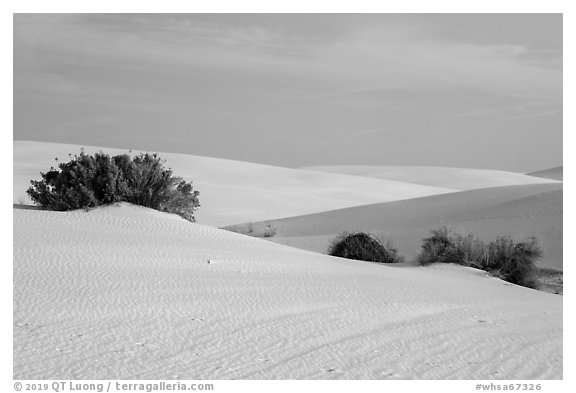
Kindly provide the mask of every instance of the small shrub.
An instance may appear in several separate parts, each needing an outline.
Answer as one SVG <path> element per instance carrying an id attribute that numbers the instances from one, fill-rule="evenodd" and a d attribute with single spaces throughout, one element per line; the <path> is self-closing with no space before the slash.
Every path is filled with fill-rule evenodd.
<path id="1" fill-rule="evenodd" d="M 254 226 L 252 222 L 249 222 L 247 225 L 247 233 L 249 233 L 249 234 L 254 232 Z"/>
<path id="2" fill-rule="evenodd" d="M 542 255 L 542 250 L 538 247 L 536 239 L 532 237 L 520 242 L 516 243 L 509 237 L 499 237 L 493 242 L 489 244 L 490 260 L 490 268 L 494 270 L 502 279 L 515 284 L 533 288 L 536 288 L 536 274 L 535 263 Z"/>
<path id="3" fill-rule="evenodd" d="M 370 234 L 361 232 L 355 233 L 344 233 L 335 238 L 329 248 L 328 253 L 330 255 L 349 259 L 383 263 L 395 263 L 401 261 L 396 249 L 391 246 L 391 243 L 388 243 L 388 248 L 378 239 Z"/>
<path id="4" fill-rule="evenodd" d="M 263 237 L 265 237 L 266 238 L 275 236 L 277 232 L 277 229 L 270 224 L 266 224 L 263 230 Z"/>
<path id="5" fill-rule="evenodd" d="M 437 262 L 442 263 L 457 263 L 461 264 L 464 259 L 464 253 L 456 246 L 456 242 L 453 234 L 445 227 L 433 230 L 431 236 L 423 240 L 422 251 L 417 258 L 418 262 L 422 265 L 426 265 Z"/>
<path id="6" fill-rule="evenodd" d="M 480 269 L 485 269 L 490 260 L 488 252 L 488 248 L 485 242 L 471 234 L 465 235 L 467 236 L 456 235 L 456 246 L 462 258 L 462 264 Z"/>
<path id="7" fill-rule="evenodd" d="M 423 240 L 422 249 L 416 260 L 422 265 L 427 265 L 433 263 L 454 263 L 481 269 L 512 283 L 532 288 L 536 287 L 535 274 L 536 270 L 535 263 L 542 255 L 542 251 L 538 246 L 535 238 L 528 238 L 521 242 L 516 242 L 510 237 L 499 237 L 494 241 L 486 243 L 471 234 L 464 236 L 450 231 L 445 227 L 433 230 L 431 236 Z"/>
<path id="8" fill-rule="evenodd" d="M 163 211 L 177 214 L 189 221 L 194 221 L 193 213 L 199 206 L 198 196 L 200 192 L 192 190 L 192 185 L 181 178 L 172 176 L 172 170 L 164 168 L 164 162 L 155 154 L 141 154 L 133 158 L 127 155 L 119 155 L 111 157 L 101 152 L 91 155 L 85 154 L 83 149 L 80 154 L 75 156 L 68 162 L 59 163 L 58 169 L 52 167 L 47 173 L 41 173 L 42 180 L 33 180 L 27 193 L 36 204 L 52 210 L 62 211 L 89 208 L 111 203 L 123 201 Z"/>

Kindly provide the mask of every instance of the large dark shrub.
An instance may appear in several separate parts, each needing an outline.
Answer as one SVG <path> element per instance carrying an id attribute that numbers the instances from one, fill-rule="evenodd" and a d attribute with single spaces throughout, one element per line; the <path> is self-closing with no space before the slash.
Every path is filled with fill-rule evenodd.
<path id="1" fill-rule="evenodd" d="M 486 243 L 471 234 L 464 236 L 450 231 L 445 227 L 433 230 L 430 237 L 423 239 L 422 249 L 416 260 L 422 265 L 434 263 L 454 263 L 481 269 L 512 283 L 532 288 L 536 287 L 535 273 L 536 269 L 535 262 L 543 255 L 535 238 L 529 238 L 519 242 L 514 241 L 510 236 L 500 237 L 490 243 Z"/>
<path id="2" fill-rule="evenodd" d="M 401 258 L 398 255 L 397 250 L 392 247 L 391 243 L 384 245 L 382 241 L 367 233 L 361 232 L 355 233 L 344 233 L 335 238 L 329 248 L 328 253 L 330 255 L 349 259 L 383 263 L 393 263 L 400 262 Z"/>
<path id="3" fill-rule="evenodd" d="M 155 154 L 143 153 L 132 158 L 128 155 L 119 155 L 111 157 L 101 152 L 91 155 L 81 152 L 68 162 L 60 163 L 57 169 L 52 167 L 47 173 L 41 173 L 42 180 L 33 180 L 27 193 L 35 203 L 52 210 L 62 211 L 94 207 L 115 202 L 123 201 L 163 211 L 177 214 L 189 221 L 194 221 L 193 213 L 199 207 L 198 192 L 193 190 L 192 184 L 172 175 L 172 170 L 163 166 L 164 162 Z"/>

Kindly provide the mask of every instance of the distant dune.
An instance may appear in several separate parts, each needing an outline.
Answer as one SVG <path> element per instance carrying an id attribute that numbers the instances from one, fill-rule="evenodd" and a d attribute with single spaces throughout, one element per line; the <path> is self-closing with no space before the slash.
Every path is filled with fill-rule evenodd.
<path id="1" fill-rule="evenodd" d="M 277 229 L 277 235 L 270 240 L 288 245 L 318 252 L 325 252 L 331 240 L 338 234 L 344 231 L 370 231 L 388 236 L 404 255 L 412 260 L 419 251 L 422 238 L 426 237 L 431 229 L 444 225 L 465 233 L 476 233 L 489 240 L 498 235 L 511 235 L 518 238 L 529 236 L 536 236 L 544 251 L 544 256 L 540 266 L 562 270 L 562 232 L 563 209 L 562 200 L 562 183 L 549 183 L 491 188 L 385 203 L 350 208 L 266 222 Z M 227 228 L 242 233 L 247 233 L 247 225 L 238 225 Z M 261 223 L 251 224 L 257 231 Z"/>
<path id="2" fill-rule="evenodd" d="M 223 159 L 181 154 L 159 152 L 159 156 L 167 161 L 166 165 L 174 169 L 174 176 L 180 176 L 193 181 L 194 188 L 200 191 L 200 208 L 195 216 L 199 223 L 215 226 L 221 226 L 250 221 L 257 221 L 312 213 L 372 203 L 398 200 L 453 192 L 458 190 L 395 181 L 286 168 Z M 46 172 L 52 166 L 57 166 L 56 157 L 63 161 L 69 160 L 69 154 L 79 154 L 82 146 L 39 142 L 14 141 L 14 182 L 13 193 L 14 203 L 26 202 L 26 191 L 32 179 L 40 179 L 40 172 Z M 101 150 L 111 155 L 128 153 L 128 150 L 83 146 L 88 154 Z"/>
<path id="3" fill-rule="evenodd" d="M 561 167 L 556 167 L 540 171 L 539 171 L 528 173 L 528 175 L 538 177 L 555 180 L 562 181 L 563 181 L 563 166 L 559 166 Z"/>
<path id="4" fill-rule="evenodd" d="M 304 169 L 320 171 L 330 173 L 336 173 L 399 181 L 416 184 L 460 190 L 467 190 L 502 186 L 549 183 L 549 180 L 540 179 L 523 174 L 497 170 L 439 167 L 405 166 L 317 166 L 305 167 Z"/>
<path id="5" fill-rule="evenodd" d="M 13 278 L 14 282 L 13 379 L 209 379 L 512 379 L 563 379 L 562 297 L 505 283 L 475 269 L 445 265 L 417 268 L 400 268 L 330 257 L 288 247 L 183 220 L 176 216 L 126 204 L 118 204 L 89 211 L 59 212 L 13 209 Z M 557 186 L 544 186 L 540 189 L 516 193 L 528 198 L 558 191 Z M 370 211 L 383 219 L 387 218 L 371 206 L 347 215 L 353 220 Z M 326 231 L 331 224 L 319 216 L 308 229 Z M 399 219 L 408 213 L 406 208 L 393 216 Z M 442 209 L 441 201 L 428 204 Z M 428 211 L 420 203 L 414 209 Z M 418 224 L 417 216 L 407 215 Z"/>

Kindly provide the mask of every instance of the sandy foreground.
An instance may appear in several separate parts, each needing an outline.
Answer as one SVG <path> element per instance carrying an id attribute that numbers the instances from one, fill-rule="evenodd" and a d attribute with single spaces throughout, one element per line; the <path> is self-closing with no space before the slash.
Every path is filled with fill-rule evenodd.
<path id="1" fill-rule="evenodd" d="M 410 256 L 423 234 L 436 224 L 449 221 L 468 229 L 492 235 L 497 229 L 513 234 L 537 234 L 541 237 L 548 266 L 562 266 L 562 182 L 520 174 L 477 172 L 465 181 L 467 169 L 454 169 L 450 177 L 443 169 L 433 168 L 417 180 L 414 170 L 398 167 L 395 179 L 294 169 L 188 155 L 160 153 L 177 175 L 192 181 L 201 193 L 196 225 L 173 215 L 123 203 L 87 211 L 49 212 L 21 205 L 30 180 L 40 178 L 38 173 L 80 151 L 81 146 L 14 141 L 13 269 L 14 273 L 14 379 L 22 379 L 558 379 L 562 379 L 562 296 L 515 286 L 464 266 L 387 266 L 335 258 L 309 251 L 321 251 L 334 234 L 346 229 L 379 230 Z M 278 233 L 270 241 L 215 228 L 230 225 L 244 227 L 273 224 Z M 104 148 L 107 154 L 121 154 L 126 150 Z M 494 182 L 506 187 L 484 188 Z M 89 154 L 101 148 L 84 147 Z"/>
<path id="2" fill-rule="evenodd" d="M 562 297 L 505 283 L 476 270 L 458 266 L 392 267 L 325 256 L 185 221 L 176 216 L 126 204 L 121 204 L 88 211 L 60 212 L 14 209 L 14 379 L 116 378 L 203 379 L 237 378 L 244 379 L 301 378 L 488 379 L 562 379 Z"/>

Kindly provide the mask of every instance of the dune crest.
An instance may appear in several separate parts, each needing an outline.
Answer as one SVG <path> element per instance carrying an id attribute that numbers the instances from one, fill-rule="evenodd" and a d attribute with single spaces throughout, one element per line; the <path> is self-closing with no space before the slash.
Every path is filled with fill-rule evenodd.
<path id="1" fill-rule="evenodd" d="M 559 166 L 561 167 L 556 167 L 544 170 L 528 173 L 527 175 L 538 177 L 555 180 L 559 181 L 563 181 L 563 166 Z"/>
<path id="2" fill-rule="evenodd" d="M 554 180 L 536 178 L 525 174 L 496 170 L 463 168 L 420 166 L 356 166 L 352 165 L 344 166 L 332 165 L 334 166 L 319 166 L 305 167 L 305 169 L 320 171 L 328 173 L 338 173 L 405 182 L 436 187 L 442 187 L 459 190 L 469 190 L 494 187 L 529 184 L 540 184 L 549 183 Z"/>
<path id="3" fill-rule="evenodd" d="M 200 191 L 200 207 L 195 215 L 198 222 L 213 226 L 222 226 L 251 221 L 256 221 L 301 215 L 360 205 L 454 192 L 454 189 L 413 184 L 409 183 L 339 174 L 332 174 L 192 155 L 159 152 L 159 156 L 166 160 L 166 165 L 174 170 L 174 174 L 192 182 L 195 189 Z M 39 173 L 57 165 L 56 156 L 61 161 L 67 161 L 70 154 L 78 154 L 83 146 L 40 142 L 14 141 L 14 176 L 13 193 L 14 203 L 22 203 L 31 180 L 40 178 Z M 126 149 L 103 148 L 84 145 L 85 152 L 92 153 L 101 150 L 110 155 L 129 153 Z"/>

